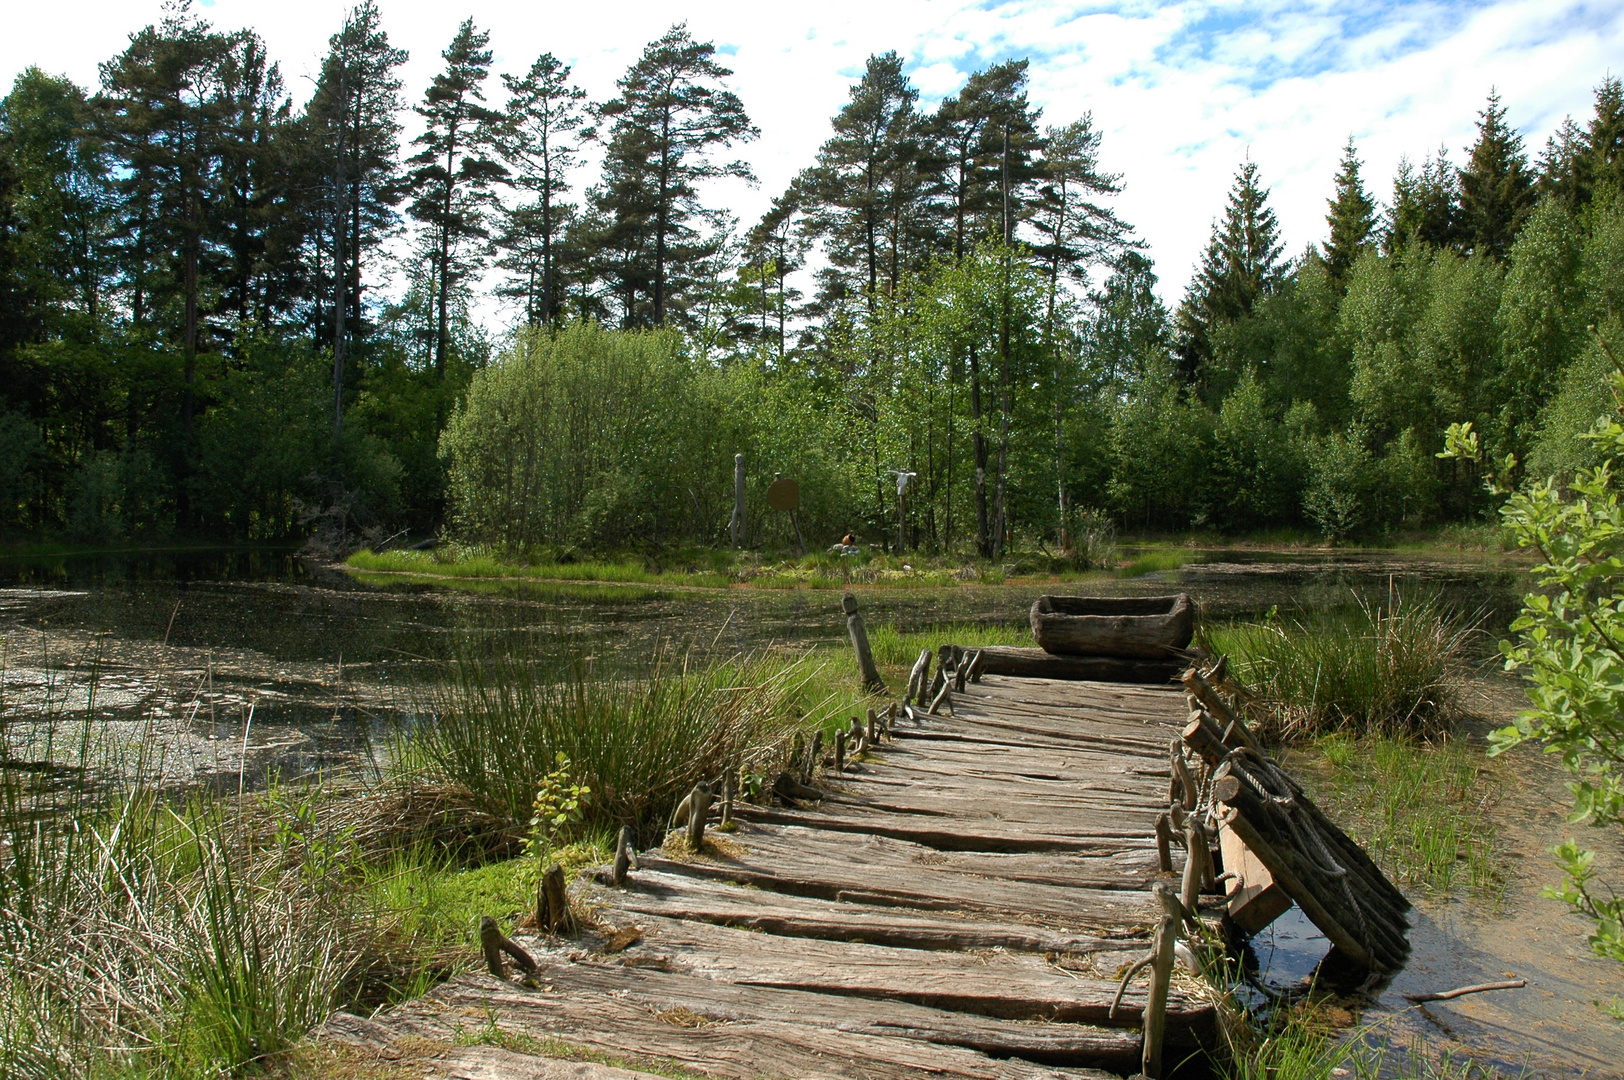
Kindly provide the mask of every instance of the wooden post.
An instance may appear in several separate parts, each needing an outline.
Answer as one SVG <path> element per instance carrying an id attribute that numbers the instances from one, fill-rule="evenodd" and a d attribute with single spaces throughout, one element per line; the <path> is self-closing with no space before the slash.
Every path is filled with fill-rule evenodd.
<path id="1" fill-rule="evenodd" d="M 724 777 L 722 805 L 720 820 L 720 826 L 725 829 L 731 829 L 733 825 L 734 774 L 730 768 Z"/>
<path id="2" fill-rule="evenodd" d="M 1191 814 L 1184 821 L 1184 836 L 1186 851 L 1186 865 L 1183 872 L 1179 900 L 1192 919 L 1198 910 L 1199 897 L 1208 875 L 1207 862 L 1211 857 L 1204 829 L 1195 815 Z"/>
<path id="3" fill-rule="evenodd" d="M 1156 817 L 1155 828 L 1159 870 L 1164 873 L 1171 873 L 1173 868 L 1171 858 L 1171 842 L 1172 832 L 1169 813 L 1164 811 Z"/>
<path id="4" fill-rule="evenodd" d="M 823 733 L 821 728 L 815 731 L 811 741 L 806 772 L 808 783 L 812 780 L 822 759 Z"/>
<path id="5" fill-rule="evenodd" d="M 886 692 L 886 685 L 877 670 L 855 596 L 847 592 L 842 599 L 842 606 L 847 618 L 848 630 L 856 653 L 865 691 L 881 693 Z"/>
<path id="6" fill-rule="evenodd" d="M 612 878 L 613 884 L 617 887 L 623 887 L 631 864 L 632 833 L 629 826 L 621 826 L 613 866 Z"/>
<path id="7" fill-rule="evenodd" d="M 868 737 L 870 743 L 878 745 L 881 734 L 879 719 L 875 709 L 869 708 L 866 713 Z"/>
<path id="8" fill-rule="evenodd" d="M 932 654 L 928 648 L 922 650 L 920 655 L 911 671 L 907 691 L 903 700 L 903 704 L 911 704 L 916 702 L 923 694 L 929 675 L 930 665 Z"/>
<path id="9" fill-rule="evenodd" d="M 838 775 L 844 771 L 846 750 L 847 732 L 844 728 L 836 732 L 834 753 L 835 757 L 835 771 Z"/>
<path id="10" fill-rule="evenodd" d="M 693 788 L 689 796 L 686 839 L 690 849 L 696 853 L 702 850 L 704 830 L 713 796 L 709 785 L 702 782 Z"/>
<path id="11" fill-rule="evenodd" d="M 571 924 L 564 871 L 558 863 L 552 863 L 544 873 L 539 890 L 537 917 L 538 926 L 547 933 L 567 931 Z"/>
<path id="12" fill-rule="evenodd" d="M 745 464 L 745 456 L 741 453 L 736 453 L 734 459 L 735 466 L 734 479 L 735 504 L 731 526 L 731 538 L 734 547 L 743 547 L 746 541 L 745 500 L 746 481 Z"/>
<path id="13" fill-rule="evenodd" d="M 1142 1020 L 1143 1043 L 1141 1072 L 1154 1080 L 1161 1080 L 1163 1065 L 1163 1045 L 1165 1030 L 1167 1001 L 1173 965 L 1177 931 L 1184 914 L 1178 899 L 1166 885 L 1158 883 L 1154 889 L 1162 912 L 1154 941 L 1154 958 L 1151 965 L 1151 979 Z"/>

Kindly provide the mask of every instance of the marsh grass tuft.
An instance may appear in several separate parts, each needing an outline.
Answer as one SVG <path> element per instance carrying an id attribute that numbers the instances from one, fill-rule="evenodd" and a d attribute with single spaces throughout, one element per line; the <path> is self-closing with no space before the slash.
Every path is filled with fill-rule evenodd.
<path id="1" fill-rule="evenodd" d="M 1479 631 L 1483 617 L 1450 610 L 1435 597 L 1407 601 L 1395 592 L 1385 608 L 1359 597 L 1351 608 L 1306 614 L 1296 618 L 1215 626 L 1204 631 L 1208 648 L 1230 656 L 1237 676 L 1260 698 L 1253 713 L 1262 736 L 1285 741 L 1332 731 L 1404 733 L 1428 737 L 1447 732 L 1459 715 L 1459 692 L 1470 642 Z"/>
<path id="2" fill-rule="evenodd" d="M 442 677 L 421 692 L 418 724 L 401 731 L 397 759 L 415 763 L 430 787 L 447 785 L 463 793 L 480 813 L 511 823 L 513 841 L 521 839 L 532 814 L 538 780 L 554 769 L 561 752 L 591 792 L 581 812 L 588 828 L 630 823 L 642 830 L 657 825 L 693 784 L 735 768 L 762 775 L 784 756 L 795 727 L 826 723 L 843 700 L 826 686 L 824 659 L 661 654 L 630 671 L 603 664 L 561 646 L 505 652 L 490 657 L 467 653 L 445 664 Z"/>

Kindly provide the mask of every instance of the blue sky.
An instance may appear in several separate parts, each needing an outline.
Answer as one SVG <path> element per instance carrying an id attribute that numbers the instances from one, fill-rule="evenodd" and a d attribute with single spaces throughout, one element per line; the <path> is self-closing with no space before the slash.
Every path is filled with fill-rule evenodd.
<path id="1" fill-rule="evenodd" d="M 1170 303 L 1180 295 L 1237 166 L 1248 156 L 1257 161 L 1293 252 L 1323 237 L 1325 202 L 1343 143 L 1354 136 L 1374 194 L 1385 199 L 1400 154 L 1417 159 L 1443 145 L 1459 163 L 1489 89 L 1496 87 L 1533 156 L 1565 115 L 1588 116 L 1593 88 L 1606 74 L 1624 69 L 1624 0 L 1332 4 L 1284 0 L 1255 3 L 1065 3 L 1030 0 L 822 0 L 813 4 L 623 2 L 578 4 L 506 0 L 379 0 L 391 41 L 412 53 L 404 75 L 410 96 L 420 96 L 458 22 L 468 15 L 491 33 L 498 71 L 522 72 L 540 52 L 552 51 L 575 65 L 576 80 L 598 101 L 612 94 L 614 79 L 676 18 L 687 18 L 694 36 L 715 41 L 736 71 L 735 84 L 763 138 L 742 150 L 762 181 L 757 188 L 729 181 L 712 194 L 748 224 L 812 157 L 868 54 L 896 49 L 929 104 L 954 92 L 970 71 L 1010 57 L 1031 57 L 1032 99 L 1056 125 L 1091 111 L 1104 136 L 1103 162 L 1126 180 L 1118 208 L 1148 243 Z M 0 78 L 33 64 L 93 85 L 97 63 L 120 50 L 128 33 L 162 16 L 159 0 L 67 0 L 57 4 L 14 4 L 0 46 Z M 306 97 L 321 51 L 342 17 L 343 3 L 308 0 L 216 0 L 201 12 L 222 29 L 251 24 L 265 37 L 296 98 Z"/>

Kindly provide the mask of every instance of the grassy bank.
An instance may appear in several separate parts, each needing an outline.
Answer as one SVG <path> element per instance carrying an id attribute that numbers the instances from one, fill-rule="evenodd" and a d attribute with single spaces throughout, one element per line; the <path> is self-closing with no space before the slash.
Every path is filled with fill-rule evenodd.
<path id="1" fill-rule="evenodd" d="M 814 657 L 667 656 L 633 670 L 599 671 L 581 655 L 542 642 L 536 650 L 454 657 L 416 694 L 415 721 L 397 728 L 383 777 L 291 785 L 241 795 L 159 789 L 145 778 L 161 774 L 148 746 L 115 750 L 97 742 L 97 711 L 46 718 L 51 740 L 26 750 L 35 767 L 0 766 L 0 989 L 0 1076 L 185 1078 L 276 1071 L 310 1076 L 312 1059 L 286 1057 L 309 1030 L 338 1008 L 371 1009 L 418 994 L 478 958 L 473 935 L 481 914 L 511 922 L 532 908 L 541 868 L 559 860 L 568 872 L 609 859 L 609 840 L 622 822 L 633 822 L 651 844 L 680 791 L 700 777 L 737 769 L 745 792 L 771 773 L 793 730 L 826 723 L 855 706 L 854 679 Z"/>

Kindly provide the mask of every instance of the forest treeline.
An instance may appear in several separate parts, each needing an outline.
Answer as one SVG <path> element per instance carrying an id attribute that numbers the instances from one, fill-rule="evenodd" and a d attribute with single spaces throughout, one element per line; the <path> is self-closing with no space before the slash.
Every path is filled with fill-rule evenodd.
<path id="1" fill-rule="evenodd" d="M 801 480 L 808 539 L 897 536 L 897 472 L 908 472 L 907 543 L 995 556 L 1018 537 L 1066 546 L 1077 528 L 1109 518 L 1132 530 L 1250 530 L 1306 524 L 1336 538 L 1480 517 L 1489 507 L 1472 465 L 1436 458 L 1448 423 L 1470 420 L 1498 459 L 1511 452 L 1530 476 L 1574 468 L 1612 367 L 1602 340 L 1624 343 L 1624 91 L 1610 76 L 1596 88 L 1593 115 L 1565 123 L 1533 158 L 1492 94 L 1458 166 L 1443 148 L 1404 163 L 1380 198 L 1367 182 L 1351 138 L 1328 188 L 1325 239 L 1287 254 L 1257 163 L 1243 161 L 1181 304 L 1170 312 L 1157 297 L 1155 267 L 1111 203 L 1125 180 L 1104 170 L 1093 117 L 1051 126 L 1028 100 L 1026 61 L 990 65 L 933 108 L 924 108 L 896 52 L 871 57 L 815 157 L 754 223 L 720 210 L 717 180 L 753 180 L 743 149 L 758 134 L 713 47 L 677 25 L 646 48 L 606 101 L 591 102 L 559 59 L 545 52 L 521 75 L 493 76 L 489 37 L 468 20 L 459 27 L 428 87 L 408 95 L 377 4 L 367 0 L 344 16 L 302 105 L 253 31 L 218 32 L 180 3 L 101 66 L 96 88 L 29 68 L 0 103 L 0 532 L 34 537 L 287 539 L 321 530 L 372 539 L 437 531 L 510 548 L 629 548 L 722 541 L 728 531 L 734 453 L 748 460 L 753 541 L 786 540 L 788 524 L 759 498 L 775 472 Z M 493 282 L 513 322 L 493 340 L 469 315 L 483 283 Z"/>

